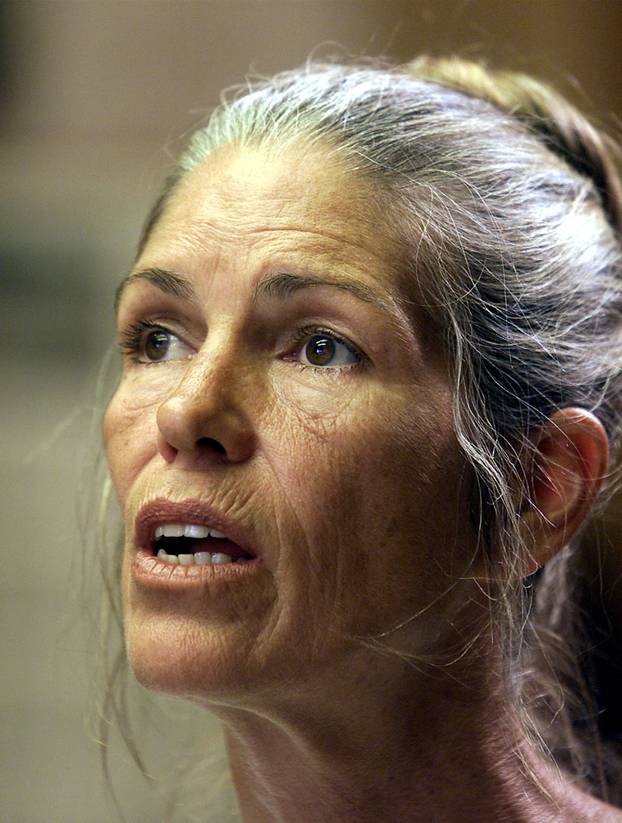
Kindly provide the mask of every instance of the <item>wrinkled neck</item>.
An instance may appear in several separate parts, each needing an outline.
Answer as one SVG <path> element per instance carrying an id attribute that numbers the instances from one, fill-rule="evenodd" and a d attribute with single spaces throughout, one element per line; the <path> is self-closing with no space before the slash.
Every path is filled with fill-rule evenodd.
<path id="1" fill-rule="evenodd" d="M 532 754 L 509 704 L 501 698 L 497 680 L 490 677 L 491 667 L 480 659 L 480 677 L 470 660 L 467 679 L 460 676 L 459 666 L 422 672 L 404 661 L 381 658 L 358 670 L 349 663 L 350 678 L 339 683 L 338 672 L 318 683 L 261 705 L 222 712 L 228 753 L 244 823 L 338 823 L 375 823 L 400 820 L 419 821 L 536 821 L 560 819 L 555 792 L 546 787 L 552 780 L 545 766 Z"/>

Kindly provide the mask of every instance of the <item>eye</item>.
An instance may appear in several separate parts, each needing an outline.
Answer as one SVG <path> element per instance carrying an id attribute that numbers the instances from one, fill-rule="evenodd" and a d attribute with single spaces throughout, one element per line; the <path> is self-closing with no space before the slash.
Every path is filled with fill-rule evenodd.
<path id="1" fill-rule="evenodd" d="M 170 333 L 164 330 L 154 330 L 145 335 L 143 347 L 145 356 L 150 362 L 165 360 L 174 342 Z"/>
<path id="2" fill-rule="evenodd" d="M 317 331 L 305 339 L 299 351 L 299 357 L 302 364 L 317 367 L 327 367 L 331 368 L 346 367 L 358 364 L 362 361 L 363 355 L 351 344 L 332 333 Z"/>
<path id="3" fill-rule="evenodd" d="M 165 327 L 146 321 L 141 321 L 124 332 L 121 343 L 122 350 L 136 362 L 145 364 L 162 362 L 174 360 L 185 359 L 192 354 L 191 348 L 186 344 L 174 333 Z"/>

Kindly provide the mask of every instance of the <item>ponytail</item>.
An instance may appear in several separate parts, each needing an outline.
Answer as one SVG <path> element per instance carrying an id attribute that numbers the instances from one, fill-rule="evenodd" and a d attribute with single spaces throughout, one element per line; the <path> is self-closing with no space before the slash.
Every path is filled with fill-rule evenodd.
<path id="1" fill-rule="evenodd" d="M 437 59 L 423 56 L 406 65 L 408 73 L 419 79 L 426 79 L 489 102 L 514 117 L 540 138 L 549 149 L 582 176 L 591 180 L 612 226 L 622 234 L 622 181 L 619 174 L 620 152 L 614 141 L 597 129 L 582 112 L 545 84 L 527 75 L 506 71 L 491 71 L 481 64 L 454 58 Z"/>

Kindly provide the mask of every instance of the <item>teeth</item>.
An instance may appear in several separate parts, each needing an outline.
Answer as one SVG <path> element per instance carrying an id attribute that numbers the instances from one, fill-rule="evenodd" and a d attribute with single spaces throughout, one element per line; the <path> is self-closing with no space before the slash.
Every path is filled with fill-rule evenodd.
<path id="1" fill-rule="evenodd" d="M 190 524 L 184 526 L 184 536 L 188 538 L 200 539 L 204 539 L 208 537 L 210 533 L 210 529 L 206 526 L 200 525 Z"/>
<path id="2" fill-rule="evenodd" d="M 162 537 L 184 537 L 195 539 L 204 539 L 210 536 L 216 538 L 225 538 L 225 534 L 217 530 L 204 525 L 192 524 L 164 524 L 157 527 L 155 531 L 155 538 L 158 539 Z"/>
<path id="3" fill-rule="evenodd" d="M 210 552 L 195 552 L 194 557 L 195 563 L 199 565 L 211 564 L 212 561 Z"/>
<path id="4" fill-rule="evenodd" d="M 194 554 L 190 553 L 191 554 L 182 554 L 184 553 L 178 555 L 179 563 L 181 565 L 190 565 L 195 563 Z"/>
<path id="5" fill-rule="evenodd" d="M 212 564 L 218 564 L 231 563 L 233 559 L 228 555 L 224 553 L 212 553 Z"/>
<path id="6" fill-rule="evenodd" d="M 156 528 L 155 535 L 156 539 L 163 537 L 182 537 L 184 534 L 184 525 L 174 524 L 166 524 Z"/>
<path id="7" fill-rule="evenodd" d="M 176 565 L 193 565 L 222 564 L 234 562 L 230 555 L 222 553 L 198 552 L 194 554 L 187 554 L 183 553 L 178 555 L 172 554 L 168 554 L 164 549 L 160 549 L 157 554 L 159 560 Z M 237 562 L 245 562 L 247 558 L 239 558 Z"/>

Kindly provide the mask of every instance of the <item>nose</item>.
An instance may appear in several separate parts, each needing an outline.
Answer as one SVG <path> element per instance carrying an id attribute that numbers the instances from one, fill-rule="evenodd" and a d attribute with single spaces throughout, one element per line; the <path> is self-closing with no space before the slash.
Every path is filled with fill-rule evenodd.
<path id="1" fill-rule="evenodd" d="M 254 453 L 256 439 L 252 424 L 243 409 L 246 400 L 250 399 L 252 388 L 242 380 L 235 378 L 233 368 L 224 366 L 203 368 L 198 364 L 189 367 L 177 388 L 158 408 L 156 417 L 158 449 L 163 458 L 169 463 L 182 458 L 195 464 L 238 463 L 247 460 Z"/>

